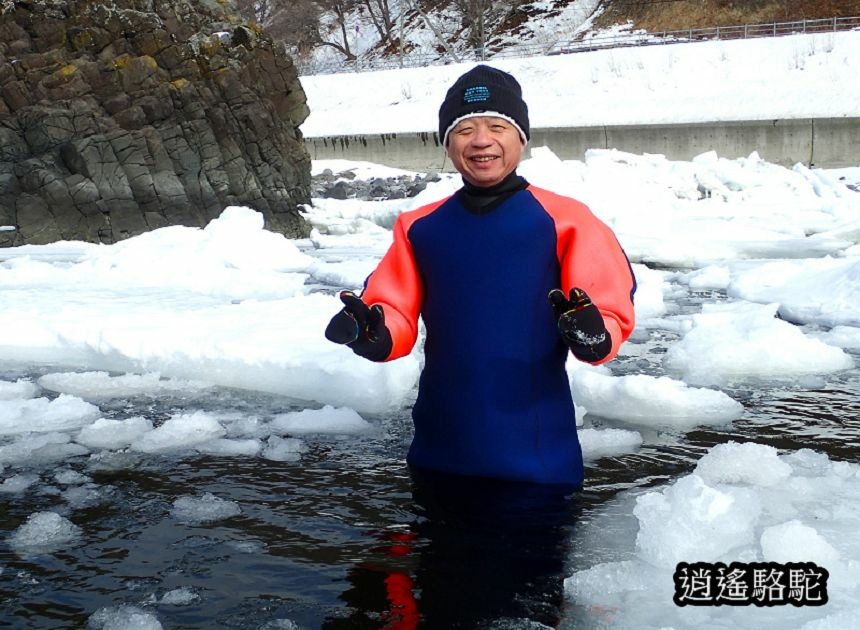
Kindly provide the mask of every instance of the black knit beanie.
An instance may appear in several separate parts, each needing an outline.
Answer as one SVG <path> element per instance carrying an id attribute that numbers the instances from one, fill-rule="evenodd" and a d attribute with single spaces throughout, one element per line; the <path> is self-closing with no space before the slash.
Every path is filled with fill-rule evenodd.
<path id="1" fill-rule="evenodd" d="M 495 116 L 507 119 L 517 127 L 525 143 L 529 138 L 529 124 L 527 104 L 523 101 L 521 86 L 513 76 L 500 70 L 484 65 L 478 65 L 458 78 L 448 91 L 439 111 L 439 137 L 445 147 L 447 144 L 447 137 L 452 128 L 463 119 L 480 115 Z"/>

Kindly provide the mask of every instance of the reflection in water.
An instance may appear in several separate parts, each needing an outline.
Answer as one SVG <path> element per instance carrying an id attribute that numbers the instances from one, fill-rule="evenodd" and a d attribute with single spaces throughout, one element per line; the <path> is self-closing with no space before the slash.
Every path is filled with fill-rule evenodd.
<path id="1" fill-rule="evenodd" d="M 560 620 L 568 543 L 578 512 L 577 496 L 569 488 L 441 475 L 412 469 L 412 489 L 416 519 L 407 529 L 376 534 L 381 543 L 370 561 L 359 563 L 348 572 L 350 587 L 341 597 L 354 612 L 347 618 L 329 619 L 323 626 L 328 629 L 353 628 L 380 628 L 406 630 L 413 628 L 486 628 L 497 622 L 528 619 L 554 628 Z"/>

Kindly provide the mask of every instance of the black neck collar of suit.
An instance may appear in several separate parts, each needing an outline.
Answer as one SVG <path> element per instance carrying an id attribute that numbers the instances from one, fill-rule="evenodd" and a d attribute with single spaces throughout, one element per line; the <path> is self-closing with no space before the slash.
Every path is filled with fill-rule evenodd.
<path id="1" fill-rule="evenodd" d="M 486 214 L 491 212 L 510 196 L 528 187 L 528 182 L 514 171 L 499 183 L 489 187 L 480 187 L 463 180 L 463 187 L 458 191 L 458 195 L 464 207 L 470 212 L 477 214 Z"/>

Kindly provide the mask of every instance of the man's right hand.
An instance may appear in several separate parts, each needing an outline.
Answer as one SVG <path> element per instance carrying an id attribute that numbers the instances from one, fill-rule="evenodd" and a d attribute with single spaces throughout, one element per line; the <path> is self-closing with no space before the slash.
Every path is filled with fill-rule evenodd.
<path id="1" fill-rule="evenodd" d="M 382 307 L 376 304 L 370 307 L 351 291 L 342 291 L 339 296 L 344 305 L 343 309 L 332 318 L 325 331 L 326 338 L 335 343 L 348 345 L 358 355 L 373 361 L 384 361 L 392 351 L 393 343 L 390 333 L 384 321 L 384 313 Z"/>

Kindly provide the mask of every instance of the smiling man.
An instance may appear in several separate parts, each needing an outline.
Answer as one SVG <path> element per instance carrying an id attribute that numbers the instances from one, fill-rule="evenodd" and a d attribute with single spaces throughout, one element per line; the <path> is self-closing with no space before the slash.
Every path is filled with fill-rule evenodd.
<path id="1" fill-rule="evenodd" d="M 393 243 L 359 296 L 347 290 L 340 295 L 345 307 L 333 317 L 326 330 L 327 339 L 349 346 L 356 354 L 376 362 L 396 359 L 409 353 L 417 340 L 419 316 L 426 326 L 425 361 L 412 414 L 416 431 L 406 460 L 415 468 L 452 474 L 581 487 L 584 473 L 565 361 L 569 351 L 579 360 L 597 364 L 611 360 L 633 330 L 635 281 L 628 261 L 613 232 L 581 203 L 531 185 L 515 172 L 529 138 L 528 110 L 518 82 L 509 74 L 482 64 L 462 75 L 448 91 L 439 111 L 439 136 L 464 185 L 450 197 L 400 215 L 393 230 Z"/>

